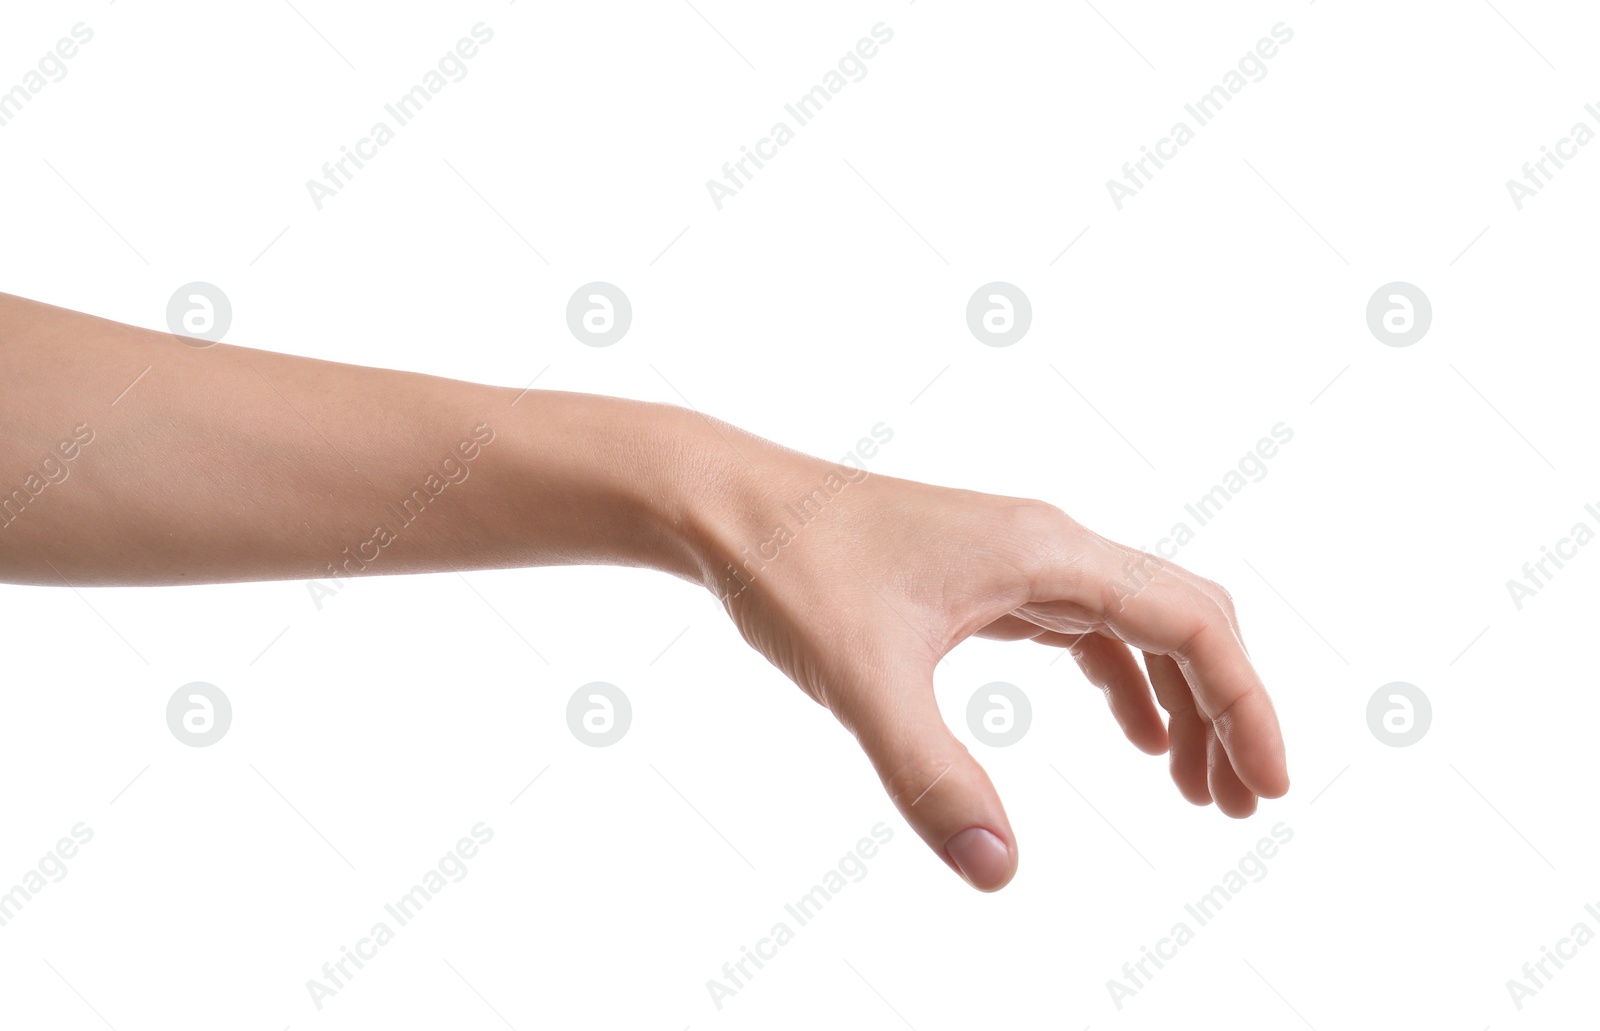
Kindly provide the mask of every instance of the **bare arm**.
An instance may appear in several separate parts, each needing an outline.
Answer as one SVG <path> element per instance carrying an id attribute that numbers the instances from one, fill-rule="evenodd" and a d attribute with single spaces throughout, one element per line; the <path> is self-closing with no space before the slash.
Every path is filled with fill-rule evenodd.
<path id="1" fill-rule="evenodd" d="M 169 584 L 326 577 L 330 566 L 353 575 L 579 563 L 647 565 L 699 580 L 700 572 L 684 540 L 706 532 L 681 503 L 684 485 L 705 474 L 706 455 L 695 439 L 714 433 L 701 418 L 680 409 L 595 396 L 493 387 L 404 372 L 347 365 L 220 344 L 197 349 L 180 338 L 0 294 L 0 577 L 13 583 Z"/>
<path id="2" fill-rule="evenodd" d="M 1171 773 L 1185 799 L 1243 817 L 1288 789 L 1283 743 L 1272 705 L 1243 647 L 1232 603 L 1224 589 L 1172 564 L 1104 539 L 1044 502 L 930 486 L 824 463 L 684 409 L 577 394 L 522 391 L 218 345 L 200 349 L 171 337 L 0 294 L 0 548 L 0 580 L 34 584 L 173 584 L 579 563 L 627 564 L 667 571 L 713 590 L 747 640 L 856 736 L 904 818 L 949 866 L 981 890 L 1002 888 L 1016 871 L 1017 841 L 989 777 L 942 721 L 931 686 L 938 658 L 971 635 L 1068 647 L 1132 743 L 1151 754 L 1170 752 Z"/>

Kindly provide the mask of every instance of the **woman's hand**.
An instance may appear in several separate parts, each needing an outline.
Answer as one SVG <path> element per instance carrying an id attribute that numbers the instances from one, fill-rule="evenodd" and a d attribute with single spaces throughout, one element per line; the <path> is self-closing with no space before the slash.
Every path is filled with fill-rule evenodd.
<path id="1" fill-rule="evenodd" d="M 715 591 L 747 640 L 855 733 L 903 815 L 936 852 L 981 890 L 1001 888 L 1015 872 L 1016 842 L 989 778 L 942 722 L 931 687 L 936 662 L 972 634 L 1069 647 L 1131 740 L 1149 753 L 1170 750 L 1173 776 L 1185 798 L 1239 817 L 1287 789 L 1282 742 L 1271 704 L 1247 658 L 1228 595 L 1214 583 L 1100 537 L 1044 503 L 940 488 L 824 463 L 682 408 L 580 394 L 495 387 L 217 344 L 197 349 L 182 339 L 0 294 L 0 484 L 21 484 L 0 498 L 0 581 L 49 585 L 166 585 L 574 564 L 619 564 L 659 568 Z M 1129 648 L 1144 652 L 1143 673 Z"/>
<path id="2" fill-rule="evenodd" d="M 1107 540 L 1042 502 L 930 486 L 821 462 L 719 424 L 707 447 L 727 454 L 704 558 L 707 580 L 746 639 L 855 735 L 901 813 L 933 850 L 977 888 L 991 892 L 1007 884 L 1016 870 L 1017 845 L 1000 799 L 984 770 L 945 725 L 935 702 L 931 676 L 940 657 L 971 635 L 1068 647 L 1089 680 L 1105 692 L 1113 715 L 1130 741 L 1151 755 L 1169 751 L 1172 776 L 1184 798 L 1238 818 L 1252 814 L 1259 796 L 1280 797 L 1288 787 L 1282 738 L 1271 702 L 1245 652 L 1231 599 L 1222 587 L 1169 563 Z"/>

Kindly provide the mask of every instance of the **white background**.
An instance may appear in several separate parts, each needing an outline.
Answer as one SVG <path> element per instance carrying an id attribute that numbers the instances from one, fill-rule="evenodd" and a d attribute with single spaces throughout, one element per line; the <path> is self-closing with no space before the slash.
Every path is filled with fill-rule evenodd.
<path id="1" fill-rule="evenodd" d="M 1517 610 L 1505 584 L 1600 502 L 1593 460 L 1593 248 L 1600 147 L 1585 148 L 1519 211 L 1504 185 L 1600 101 L 1593 12 L 1557 2 L 1136 4 L 685 4 L 84 3 L 8 5 L 0 38 L 0 90 L 16 84 L 80 20 L 95 37 L 0 133 L 1 290 L 156 329 L 180 283 L 216 282 L 234 303 L 231 343 L 517 386 L 590 391 L 693 405 L 802 450 L 835 458 L 881 420 L 895 432 L 871 468 L 894 475 L 1049 500 L 1106 535 L 1149 548 L 1277 422 L 1295 437 L 1178 559 L 1230 588 L 1285 727 L 1294 788 L 1243 824 L 1181 801 L 1164 765 L 1130 747 L 1071 663 L 1033 644 L 963 644 L 939 670 L 940 705 L 996 781 L 1021 842 L 1020 874 L 996 896 L 967 888 L 903 825 L 848 735 L 744 645 L 710 597 L 670 578 L 629 570 L 533 570 L 362 580 L 317 609 L 303 582 L 164 589 L 5 588 L 0 887 L 19 880 L 79 820 L 95 837 L 0 933 L 0 1005 L 14 1027 L 456 1028 L 1173 1027 L 1567 1028 L 1595 1009 L 1600 943 L 1587 946 L 1518 1010 L 1505 983 L 1600 905 L 1593 803 L 1595 546 Z M 720 1011 L 705 987 L 880 820 L 895 833 L 869 867 Z M 316 210 L 305 187 L 480 20 L 495 38 L 340 194 Z M 480 820 L 495 836 L 454 882 L 319 1011 L 305 988 Z M 705 187 L 881 20 L 895 35 L 828 107 L 719 212 Z M 1104 186 L 1282 21 L 1294 40 L 1120 212 Z M 1294 840 L 1120 1010 L 1106 988 L 1281 820 Z M 968 697 L 992 680 L 1018 684 L 1034 703 L 1032 729 L 1009 749 L 978 745 L 964 724 Z M 627 291 L 635 323 L 615 347 L 583 347 L 565 326 L 566 298 L 593 279 Z M 180 744 L 164 722 L 168 697 L 191 680 L 219 685 L 235 709 L 228 736 L 206 749 Z M 972 291 L 1000 279 L 1028 293 L 1034 323 L 1016 346 L 984 347 L 963 318 Z M 567 698 L 597 679 L 628 692 L 634 724 L 617 746 L 586 747 L 566 727 Z M 1432 727 L 1417 745 L 1391 748 L 1367 728 L 1367 699 L 1389 681 L 1413 682 L 1432 700 Z M 1386 347 L 1366 327 L 1367 298 L 1396 279 L 1427 292 L 1434 323 L 1417 345 Z"/>

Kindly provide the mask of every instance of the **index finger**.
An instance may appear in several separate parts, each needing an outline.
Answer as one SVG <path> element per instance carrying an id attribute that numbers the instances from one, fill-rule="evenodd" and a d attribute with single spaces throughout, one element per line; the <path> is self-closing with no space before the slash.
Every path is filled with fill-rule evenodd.
<path id="1" fill-rule="evenodd" d="M 1065 606 L 1080 624 L 1087 615 L 1135 648 L 1173 657 L 1194 697 L 1197 710 L 1212 723 L 1228 758 L 1246 786 L 1263 797 L 1275 798 L 1287 793 L 1288 783 L 1282 734 L 1272 703 L 1237 634 L 1219 593 L 1199 588 L 1199 578 L 1162 561 L 1100 539 L 1089 542 L 1052 572 L 1036 579 L 1029 615 L 1047 617 L 1053 604 Z"/>

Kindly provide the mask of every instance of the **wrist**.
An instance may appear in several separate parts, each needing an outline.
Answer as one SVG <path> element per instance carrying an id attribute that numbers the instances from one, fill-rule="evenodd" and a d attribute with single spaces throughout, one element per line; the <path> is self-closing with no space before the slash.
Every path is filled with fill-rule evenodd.
<path id="1" fill-rule="evenodd" d="M 519 536 L 541 542 L 542 564 L 603 564 L 652 568 L 709 587 L 737 531 L 732 525 L 752 478 L 744 457 L 767 443 L 681 407 L 576 393 L 532 390 L 519 398 L 506 422 L 518 457 L 509 511 L 514 512 Z M 727 437 L 738 436 L 736 452 Z"/>
<path id="2" fill-rule="evenodd" d="M 664 404 L 642 405 L 627 436 L 639 443 L 638 462 L 628 480 L 628 505 L 639 514 L 643 564 L 707 587 L 713 591 L 742 531 L 739 524 L 756 510 L 753 497 L 759 484 L 753 464 L 771 444 L 755 436 L 687 408 Z"/>
<path id="3" fill-rule="evenodd" d="M 729 601 L 750 586 L 780 548 L 792 539 L 786 527 L 796 519 L 784 510 L 784 503 L 807 497 L 805 490 L 840 467 L 781 446 L 697 411 L 672 405 L 646 405 L 640 409 L 634 431 L 642 442 L 643 465 L 630 481 L 630 503 L 644 520 L 640 538 L 649 544 L 646 564 L 702 585 L 721 601 Z"/>
<path id="4" fill-rule="evenodd" d="M 656 435 L 649 451 L 651 469 L 641 493 L 656 543 L 657 567 L 701 585 L 722 601 L 738 594 L 752 581 L 759 560 L 752 558 L 775 526 L 774 506 L 785 493 L 784 485 L 804 479 L 811 467 L 825 465 L 812 457 L 784 448 L 732 425 L 685 408 L 655 405 L 650 420 Z"/>
<path id="5" fill-rule="evenodd" d="M 692 578 L 727 604 L 761 581 L 808 524 L 836 506 L 834 502 L 848 486 L 866 481 L 868 474 L 861 466 L 827 461 L 778 445 L 726 423 L 683 409 L 673 409 L 681 418 L 676 446 L 662 446 L 662 453 L 678 455 L 692 475 L 672 477 L 670 491 L 673 532 L 694 567 Z"/>

